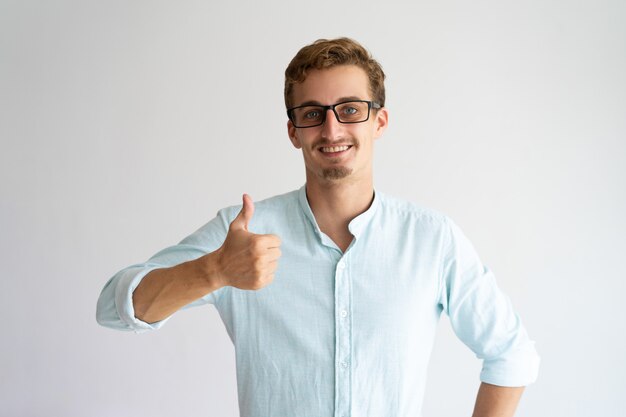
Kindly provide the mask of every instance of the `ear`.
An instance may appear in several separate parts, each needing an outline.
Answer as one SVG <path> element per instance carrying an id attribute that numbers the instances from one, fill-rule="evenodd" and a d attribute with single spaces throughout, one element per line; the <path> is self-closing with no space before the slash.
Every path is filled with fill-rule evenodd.
<path id="1" fill-rule="evenodd" d="M 377 111 L 375 119 L 374 127 L 375 131 L 374 134 L 374 138 L 377 139 L 383 134 L 386 129 L 388 125 L 388 112 L 387 108 L 383 107 Z"/>
<path id="2" fill-rule="evenodd" d="M 300 149 L 303 147 L 302 146 L 296 134 L 297 132 L 295 127 L 291 121 L 289 120 L 287 124 L 288 131 L 288 135 L 293 145 L 296 149 Z"/>

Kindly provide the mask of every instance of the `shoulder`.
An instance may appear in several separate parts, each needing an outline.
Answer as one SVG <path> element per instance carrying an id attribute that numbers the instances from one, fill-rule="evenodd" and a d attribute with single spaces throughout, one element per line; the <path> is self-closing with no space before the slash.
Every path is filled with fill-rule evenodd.
<path id="1" fill-rule="evenodd" d="M 298 190 L 293 190 L 288 192 L 270 197 L 259 201 L 260 202 L 255 203 L 255 208 L 257 207 L 264 210 L 283 210 L 288 207 L 294 204 L 298 204 Z"/>
<path id="2" fill-rule="evenodd" d="M 410 201 L 382 193 L 377 190 L 376 193 L 379 198 L 379 209 L 383 217 L 390 220 L 393 219 L 400 222 L 410 222 L 427 223 L 435 225 L 446 226 L 450 221 L 449 217 L 441 211 Z"/>
<path id="3" fill-rule="evenodd" d="M 255 211 L 254 218 L 288 212 L 292 209 L 294 205 L 298 204 L 298 190 L 293 190 L 288 192 L 256 201 L 253 200 Z M 224 218 L 226 222 L 230 223 L 242 209 L 242 203 L 239 204 L 225 207 L 219 211 L 219 215 Z"/>

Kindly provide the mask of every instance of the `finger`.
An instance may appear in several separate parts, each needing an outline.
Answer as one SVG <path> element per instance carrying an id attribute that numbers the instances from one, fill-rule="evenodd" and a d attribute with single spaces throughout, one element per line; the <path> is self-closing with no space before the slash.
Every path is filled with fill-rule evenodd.
<path id="1" fill-rule="evenodd" d="M 267 267 L 268 274 L 270 274 L 274 275 L 278 267 L 278 263 L 277 261 L 273 261 L 268 264 L 268 269 Z"/>
<path id="2" fill-rule="evenodd" d="M 270 248 L 269 250 L 268 248 L 266 255 L 266 259 L 270 262 L 276 261 L 276 260 L 280 258 L 281 254 L 282 254 L 279 248 Z"/>
<path id="3" fill-rule="evenodd" d="M 258 275 L 264 277 L 275 272 L 278 266 L 278 260 L 271 260 L 267 257 L 263 257 L 263 266 L 257 271 Z"/>
<path id="4" fill-rule="evenodd" d="M 243 204 L 241 210 L 236 217 L 231 223 L 231 228 L 245 230 L 247 231 L 249 223 L 254 213 L 254 204 L 251 198 L 248 194 L 243 194 Z"/>
<path id="5" fill-rule="evenodd" d="M 280 246 L 281 244 L 281 240 L 277 235 L 271 234 L 264 234 L 256 236 L 263 241 L 264 246 L 268 248 L 275 248 Z"/>

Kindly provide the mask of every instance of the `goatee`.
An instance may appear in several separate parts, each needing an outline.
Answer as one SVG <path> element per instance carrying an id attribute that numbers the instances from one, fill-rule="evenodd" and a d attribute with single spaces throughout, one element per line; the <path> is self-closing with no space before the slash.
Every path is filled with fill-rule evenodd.
<path id="1" fill-rule="evenodd" d="M 350 175 L 352 171 L 352 169 L 344 167 L 336 167 L 332 168 L 328 168 L 323 170 L 322 174 L 324 179 L 331 180 L 335 180 L 344 178 Z"/>

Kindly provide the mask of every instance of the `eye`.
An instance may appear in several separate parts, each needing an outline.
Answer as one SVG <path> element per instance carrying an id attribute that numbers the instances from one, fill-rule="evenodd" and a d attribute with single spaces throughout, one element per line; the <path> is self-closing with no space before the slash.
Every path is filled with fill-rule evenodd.
<path id="1" fill-rule="evenodd" d="M 321 113 L 319 110 L 320 109 L 315 109 L 305 112 L 303 115 L 304 119 L 311 120 L 317 119 L 320 117 Z"/>
<path id="2" fill-rule="evenodd" d="M 353 115 L 357 113 L 358 113 L 358 109 L 353 106 L 347 106 L 343 108 L 342 109 L 342 113 L 346 114 L 347 115 Z"/>
<path id="3" fill-rule="evenodd" d="M 362 103 L 358 102 L 346 102 L 339 105 L 337 109 L 339 114 L 343 121 L 348 121 L 353 122 L 361 119 L 366 109 L 363 108 Z"/>

